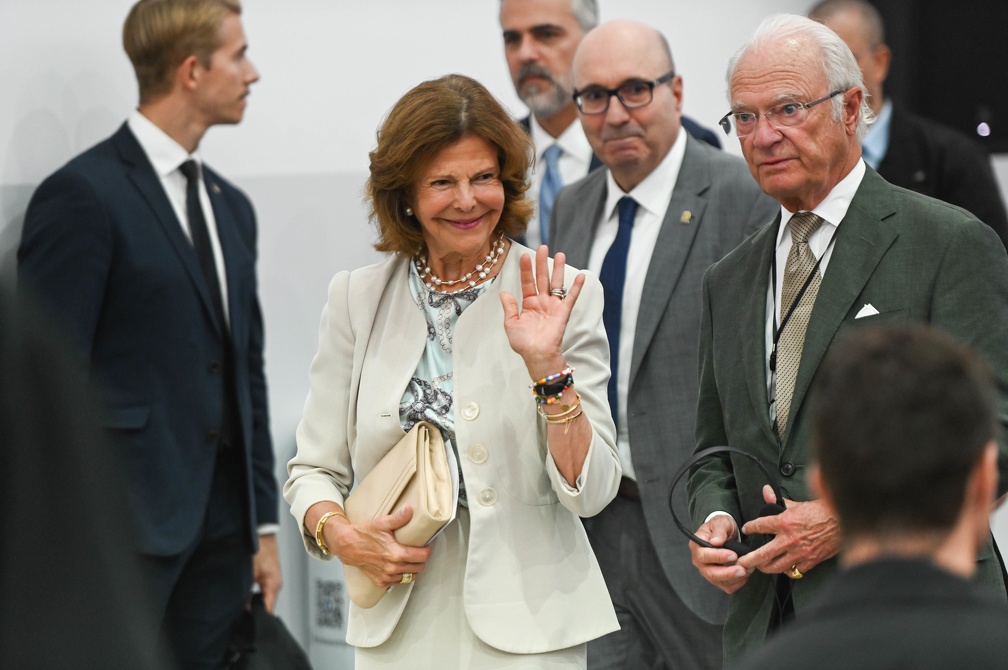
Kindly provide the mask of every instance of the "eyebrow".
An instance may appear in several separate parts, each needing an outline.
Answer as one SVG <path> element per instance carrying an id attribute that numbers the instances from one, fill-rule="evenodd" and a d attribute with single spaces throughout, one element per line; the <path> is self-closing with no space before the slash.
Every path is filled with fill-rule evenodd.
<path id="1" fill-rule="evenodd" d="M 523 33 L 530 33 L 534 34 L 544 32 L 549 30 L 566 31 L 563 27 L 558 24 L 546 23 L 532 25 L 526 29 L 507 29 L 503 31 L 503 36 L 506 37 L 510 36 L 515 37 Z"/>
<path id="2" fill-rule="evenodd" d="M 463 173 L 437 172 L 421 176 L 425 180 L 450 178 L 455 179 L 462 175 L 462 178 L 477 176 L 488 173 L 495 173 L 500 174 L 501 168 L 490 160 L 485 166 L 477 168 L 471 172 Z"/>
<path id="3" fill-rule="evenodd" d="M 793 102 L 799 103 L 800 99 L 800 95 L 793 92 L 781 94 L 772 99 L 769 106 L 774 107 L 784 103 Z M 732 104 L 731 108 L 733 112 L 739 110 L 748 110 L 752 108 L 737 101 Z"/>
<path id="4" fill-rule="evenodd" d="M 655 80 L 642 76 L 631 76 L 621 81 L 612 88 L 617 89 L 629 84 L 636 83 L 649 83 Z M 577 89 L 582 92 L 591 89 L 602 89 L 609 90 L 611 88 L 597 83 L 589 83 Z"/>

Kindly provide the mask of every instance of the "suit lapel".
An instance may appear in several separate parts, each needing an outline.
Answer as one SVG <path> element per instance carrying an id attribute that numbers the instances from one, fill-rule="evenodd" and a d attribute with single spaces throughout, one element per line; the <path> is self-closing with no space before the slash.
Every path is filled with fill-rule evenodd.
<path id="1" fill-rule="evenodd" d="M 739 281 L 746 283 L 741 288 L 741 312 L 743 321 L 740 328 L 743 366 L 747 385 L 755 416 L 759 417 L 761 428 L 770 443 L 776 443 L 777 439 L 770 422 L 766 366 L 767 355 L 766 346 L 766 324 L 769 276 L 776 247 L 777 234 L 781 218 L 779 212 L 774 222 L 756 233 L 752 241 L 754 253 L 748 255 L 749 263 L 739 271 Z"/>
<path id="2" fill-rule="evenodd" d="M 606 171 L 595 171 L 586 179 L 590 180 L 581 191 L 586 196 L 577 202 L 573 215 L 564 225 L 570 226 L 572 234 L 567 236 L 568 240 L 562 249 L 565 253 L 567 264 L 580 269 L 587 268 L 597 229 L 600 223 L 607 195 Z"/>
<path id="3" fill-rule="evenodd" d="M 427 342 L 427 326 L 424 312 L 417 304 L 408 278 L 410 261 L 407 257 L 394 260 L 384 285 L 364 286 L 351 282 L 351 300 L 356 304 L 364 305 L 372 300 L 366 292 L 382 290 L 374 306 L 374 318 L 372 324 L 359 324 L 365 328 L 371 328 L 360 379 L 360 396 L 372 398 L 386 417 L 394 417 L 398 427 L 399 409 L 403 391 L 409 387 Z M 391 395 L 389 389 L 396 390 Z"/>
<path id="4" fill-rule="evenodd" d="M 687 139 L 687 145 L 677 181 L 668 205 L 649 264 L 639 310 L 629 379 L 631 387 L 647 350 L 654 336 L 662 316 L 668 308 L 671 297 L 685 265 L 698 230 L 702 224 L 706 201 L 702 196 L 710 188 L 711 182 L 708 163 L 700 153 L 693 148 L 692 142 Z M 684 212 L 690 212 L 690 217 L 684 217 Z"/>
<path id="5" fill-rule="evenodd" d="M 816 300 L 806 333 L 800 366 L 797 374 L 787 432 L 788 440 L 793 433 L 793 424 L 816 372 L 839 327 L 861 293 L 885 253 L 896 239 L 897 233 L 892 229 L 883 225 L 881 221 L 895 212 L 894 208 L 883 187 L 884 182 L 873 170 L 868 169 L 845 217 L 837 229 L 834 248 Z"/>
<path id="6" fill-rule="evenodd" d="M 147 202 L 180 261 L 188 273 L 201 300 L 207 317 L 219 334 L 223 331 L 215 316 L 209 288 L 200 268 L 196 255 L 180 224 L 161 183 L 142 148 L 126 124 L 122 125 L 112 139 L 127 168 L 130 179 Z"/>

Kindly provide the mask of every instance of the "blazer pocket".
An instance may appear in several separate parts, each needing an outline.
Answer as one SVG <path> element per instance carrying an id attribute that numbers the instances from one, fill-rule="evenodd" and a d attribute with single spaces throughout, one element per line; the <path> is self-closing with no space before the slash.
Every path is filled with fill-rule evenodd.
<path id="1" fill-rule="evenodd" d="M 875 314 L 858 318 L 854 318 L 853 314 L 840 323 L 837 333 L 838 336 L 848 332 L 857 332 L 858 329 L 869 327 L 902 322 L 909 320 L 909 311 L 905 308 L 882 312 Z"/>
<path id="2" fill-rule="evenodd" d="M 907 320 L 908 309 L 898 309 L 878 313 L 857 318 L 852 318 L 847 321 L 846 325 L 860 326 L 890 322 Z"/>
<path id="3" fill-rule="evenodd" d="M 107 429 L 128 431 L 133 430 L 140 430 L 146 427 L 149 421 L 151 411 L 149 406 L 135 406 L 133 407 L 113 407 L 108 409 L 105 414 L 105 425 Z"/>

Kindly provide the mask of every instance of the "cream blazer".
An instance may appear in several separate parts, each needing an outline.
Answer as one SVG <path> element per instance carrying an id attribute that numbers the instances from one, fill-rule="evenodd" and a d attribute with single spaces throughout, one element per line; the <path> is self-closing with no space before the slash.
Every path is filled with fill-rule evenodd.
<path id="1" fill-rule="evenodd" d="M 485 643 L 509 653 L 540 653 L 577 645 L 619 629 L 609 594 L 579 518 L 598 514 L 616 495 L 621 473 L 607 400 L 608 346 L 602 322 L 603 293 L 599 281 L 589 274 L 565 332 L 564 356 L 572 367 L 584 411 L 593 426 L 593 437 L 576 491 L 565 483 L 547 449 L 545 422 L 537 414 L 524 361 L 511 349 L 504 330 L 500 291 L 508 291 L 521 303 L 519 257 L 530 250 L 513 242 L 496 281 L 459 317 L 454 334 L 454 407 L 457 447 L 468 494 L 471 524 L 469 553 L 465 569 L 464 604 L 471 628 Z M 304 525 L 306 509 L 321 500 L 342 503 L 356 478 L 361 479 L 403 434 L 398 413 L 400 400 L 426 345 L 427 325 L 408 288 L 408 259 L 394 257 L 375 265 L 336 275 L 329 286 L 328 302 L 321 316 L 319 348 L 310 370 L 310 388 L 297 436 L 297 453 L 289 463 L 284 495 L 298 523 L 308 553 L 324 559 Z M 354 646 L 379 646 L 395 628 L 414 585 L 392 589 L 373 609 L 350 606 L 347 641 Z M 568 268 L 565 285 L 569 287 L 578 271 Z"/>

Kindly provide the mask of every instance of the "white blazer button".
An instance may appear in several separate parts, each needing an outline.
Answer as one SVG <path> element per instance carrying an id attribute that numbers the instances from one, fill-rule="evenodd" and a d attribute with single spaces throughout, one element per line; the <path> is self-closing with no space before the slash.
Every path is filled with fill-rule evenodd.
<path id="1" fill-rule="evenodd" d="M 481 490 L 478 497 L 479 503 L 485 506 L 493 506 L 497 500 L 497 492 L 492 488 L 486 488 Z"/>
<path id="2" fill-rule="evenodd" d="M 477 418 L 480 410 L 479 405 L 475 402 L 468 402 L 461 411 L 462 417 L 466 420 L 471 421 Z"/>
<path id="3" fill-rule="evenodd" d="M 488 451 L 483 445 L 474 445 L 469 450 L 469 457 L 472 462 L 476 464 L 481 464 L 487 461 L 488 457 Z"/>

